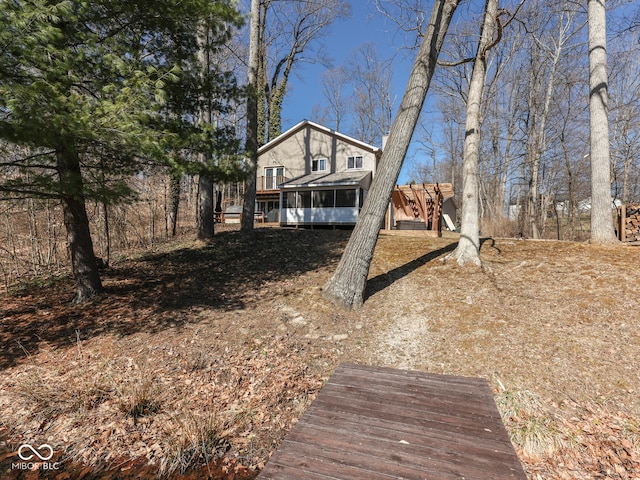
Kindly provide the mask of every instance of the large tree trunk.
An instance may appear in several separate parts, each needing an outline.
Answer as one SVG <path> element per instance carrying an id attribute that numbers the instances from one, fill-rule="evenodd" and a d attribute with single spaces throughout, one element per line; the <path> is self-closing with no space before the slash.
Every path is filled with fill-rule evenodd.
<path id="1" fill-rule="evenodd" d="M 212 239 L 214 236 L 214 189 L 214 185 L 211 179 L 205 174 L 201 174 L 199 177 L 198 200 L 198 230 L 197 239 L 206 241 Z"/>
<path id="2" fill-rule="evenodd" d="M 207 148 L 207 152 L 199 154 L 199 161 L 204 165 L 199 176 L 198 191 L 198 196 L 197 239 L 206 241 L 211 240 L 214 236 L 215 213 L 214 212 L 214 182 L 207 170 L 211 163 L 212 159 L 211 153 Z M 205 79 L 208 76 L 211 69 L 210 40 L 210 31 L 201 25 L 198 37 L 199 46 L 198 57 L 203 69 L 202 75 Z M 209 125 L 213 125 L 213 113 L 211 107 L 211 99 L 202 97 L 201 101 L 202 104 L 197 121 L 200 126 Z"/>
<path id="3" fill-rule="evenodd" d="M 612 243 L 617 241 L 613 227 L 609 147 L 608 100 L 608 82 L 606 48 L 606 13 L 605 0 L 588 0 L 589 48 L 590 83 L 590 148 L 591 170 L 591 243 Z"/>
<path id="4" fill-rule="evenodd" d="M 393 188 L 396 183 L 428 90 L 442 44 L 450 22 L 459 0 L 436 0 L 433 11 L 396 118 L 391 128 L 388 140 L 370 190 L 355 227 L 334 275 L 325 287 L 324 294 L 326 298 L 347 309 L 361 306 L 364 300 L 364 293 L 371 260 Z"/>
<path id="5" fill-rule="evenodd" d="M 467 102 L 467 109 L 463 158 L 463 190 L 461 232 L 460 240 L 456 249 L 446 258 L 455 258 L 460 265 L 469 262 L 480 265 L 479 251 L 480 247 L 479 238 L 479 159 L 482 98 L 486 79 L 487 59 L 488 50 L 494 39 L 496 20 L 498 9 L 498 0 L 486 0 L 485 14 L 477 53 L 472 73 Z"/>
<path id="6" fill-rule="evenodd" d="M 96 262 L 83 193 L 83 183 L 79 159 L 76 151 L 61 148 L 57 153 L 57 169 L 61 185 L 64 222 L 67 234 L 67 242 L 70 254 L 73 272 L 76 282 L 76 292 L 73 302 L 82 303 L 103 292 L 103 289 Z"/>
<path id="7" fill-rule="evenodd" d="M 249 94 L 247 98 L 247 118 L 245 150 L 246 154 L 247 176 L 245 183 L 243 210 L 241 225 L 241 233 L 244 238 L 251 239 L 255 238 L 254 221 L 256 195 L 258 148 L 258 108 L 257 81 L 259 57 L 260 11 L 260 0 L 252 0 L 251 7 L 250 42 L 248 74 L 248 82 Z"/>

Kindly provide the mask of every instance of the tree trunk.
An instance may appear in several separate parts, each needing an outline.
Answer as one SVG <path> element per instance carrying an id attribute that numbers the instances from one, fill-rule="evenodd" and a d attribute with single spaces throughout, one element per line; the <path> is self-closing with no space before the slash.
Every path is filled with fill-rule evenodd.
<path id="1" fill-rule="evenodd" d="M 494 39 L 496 18 L 498 11 L 498 0 L 486 0 L 485 13 L 478 50 L 474 64 L 468 93 L 464 148 L 463 153 L 463 191 L 461 229 L 461 236 L 457 247 L 447 258 L 456 259 L 460 265 L 470 262 L 480 266 L 481 262 L 479 255 L 480 246 L 479 239 L 479 159 L 482 98 L 486 79 L 487 59 L 488 50 Z"/>
<path id="2" fill-rule="evenodd" d="M 391 128 L 388 140 L 366 200 L 360 213 L 358 220 L 335 273 L 324 289 L 324 297 L 347 309 L 361 306 L 364 300 L 364 292 L 371 261 L 379 233 L 393 188 L 396 183 L 428 90 L 442 44 L 450 22 L 459 0 L 436 0 L 430 20 L 413 68 L 396 118 Z"/>
<path id="3" fill-rule="evenodd" d="M 608 82 L 606 48 L 606 13 L 605 0 L 588 0 L 589 48 L 590 83 L 590 100 L 589 104 L 590 118 L 590 149 L 591 171 L 591 243 L 612 243 L 617 241 L 613 227 L 610 166 L 609 142 L 608 105 Z"/>
<path id="4" fill-rule="evenodd" d="M 67 234 L 67 240 L 73 272 L 76 282 L 76 293 L 73 299 L 74 303 L 82 303 L 103 292 L 103 288 L 99 274 L 92 241 L 83 193 L 83 183 L 79 159 L 77 152 L 66 149 L 60 149 L 56 156 L 58 173 L 61 185 L 64 222 Z"/>
<path id="5" fill-rule="evenodd" d="M 540 165 L 542 156 L 547 149 L 547 138 L 546 125 L 550 115 L 550 110 L 554 96 L 559 65 L 565 45 L 570 37 L 568 33 L 573 21 L 573 14 L 562 11 L 558 23 L 558 35 L 554 42 L 555 48 L 551 54 L 551 62 L 549 76 L 546 82 L 546 87 L 542 112 L 538 115 L 536 111 L 530 134 L 531 138 L 527 145 L 527 156 L 531 171 L 530 189 L 527 212 L 530 231 L 532 238 L 537 239 L 541 238 L 544 227 L 543 223 L 546 214 L 543 203 L 544 197 L 541 196 L 541 190 Z M 539 103 L 530 99 L 537 95 L 535 86 L 539 79 L 532 77 L 529 106 Z M 539 122 L 535 120 L 539 118 Z"/>
<path id="6" fill-rule="evenodd" d="M 197 228 L 198 226 L 197 239 L 207 241 L 213 239 L 214 235 L 215 214 L 214 211 L 214 182 L 207 170 L 212 160 L 211 152 L 207 148 L 207 152 L 199 154 L 199 160 L 203 165 L 198 182 L 198 207 Z M 201 24 L 198 38 L 199 46 L 198 57 L 203 70 L 202 74 L 205 80 L 211 70 L 210 39 L 211 32 Z M 197 121 L 199 126 L 213 125 L 213 113 L 211 107 L 211 99 L 202 97 L 201 102 L 202 104 Z"/>
<path id="7" fill-rule="evenodd" d="M 277 138 L 282 132 L 282 106 L 285 94 L 288 80 L 288 77 L 283 77 L 281 83 L 275 88 L 271 90 L 271 95 L 269 99 L 268 136 L 269 140 Z"/>
<path id="8" fill-rule="evenodd" d="M 110 231 L 109 212 L 108 204 L 105 202 L 102 203 L 103 211 L 104 230 L 105 238 L 105 244 L 106 242 L 104 257 L 104 263 L 106 266 L 110 265 L 111 241 Z"/>
<path id="9" fill-rule="evenodd" d="M 213 204 L 214 200 L 214 185 L 210 178 L 205 174 L 200 174 L 199 179 L 198 218 L 198 230 L 197 239 L 206 241 L 212 239 L 214 236 L 214 208 Z"/>
<path id="10" fill-rule="evenodd" d="M 245 151 L 246 155 L 247 174 L 245 185 L 243 212 L 241 223 L 241 233 L 244 238 L 251 240 L 255 238 L 254 219 L 256 195 L 258 148 L 258 114 L 257 77 L 259 58 L 260 8 L 260 0 L 252 0 L 251 7 L 250 42 L 248 74 L 247 118 Z"/>
<path id="11" fill-rule="evenodd" d="M 169 206 L 167 216 L 168 229 L 171 237 L 175 236 L 177 232 L 177 218 L 179 209 L 181 190 L 182 173 L 175 171 L 170 172 L 169 185 Z"/>

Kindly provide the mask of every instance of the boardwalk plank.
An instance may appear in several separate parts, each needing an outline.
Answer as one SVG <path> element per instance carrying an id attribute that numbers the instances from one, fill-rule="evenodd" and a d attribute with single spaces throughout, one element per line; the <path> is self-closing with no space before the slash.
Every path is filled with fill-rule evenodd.
<path id="1" fill-rule="evenodd" d="M 441 429 L 452 434 L 464 432 L 475 436 L 479 439 L 494 438 L 495 431 L 502 427 L 500 419 L 481 416 L 458 416 L 449 414 L 445 412 L 429 411 L 429 415 L 425 417 L 424 412 L 420 415 L 418 410 L 397 408 L 392 404 L 379 401 L 372 401 L 356 398 L 352 399 L 351 403 L 347 403 L 347 399 L 342 398 L 338 399 L 324 397 L 316 399 L 318 408 L 329 411 L 347 412 L 364 415 L 375 410 L 377 418 L 385 419 L 402 425 L 406 424 L 411 425 L 417 422 L 421 425 Z"/>
<path id="2" fill-rule="evenodd" d="M 452 415 L 471 415 L 484 416 L 489 418 L 493 417 L 495 407 L 484 402 L 477 395 L 473 396 L 456 398 L 452 397 L 444 397 L 426 390 L 422 393 L 412 393 L 389 389 L 378 389 L 374 386 L 370 387 L 354 386 L 346 386 L 326 383 L 325 388 L 328 395 L 337 401 L 347 398 L 357 398 L 367 401 L 378 402 L 381 398 L 399 408 L 410 410 L 433 410 L 446 412 Z"/>
<path id="3" fill-rule="evenodd" d="M 260 475 L 260 479 L 289 479 L 312 480 L 339 479 L 350 480 L 423 479 L 526 479 L 500 418 L 490 388 L 485 380 L 462 377 L 443 376 L 407 371 L 347 364 L 341 364 L 298 423 L 287 436 Z"/>
<path id="4" fill-rule="evenodd" d="M 304 468 L 313 462 L 315 469 L 315 462 L 320 462 L 327 467 L 331 465 L 326 471 L 331 475 L 341 472 L 348 475 L 337 478 L 352 479 L 351 475 L 362 475 L 362 478 L 371 479 L 396 479 L 400 478 L 407 479 L 421 479 L 426 478 L 424 466 L 415 466 L 409 459 L 397 454 L 393 459 L 384 458 L 349 448 L 319 448 L 315 445 L 303 442 L 297 442 L 288 440 L 282 445 L 295 456 L 289 459 L 284 469 L 288 467 Z M 460 476 L 451 472 L 440 470 L 438 479 L 445 480 L 459 480 Z M 438 466 L 436 462 L 432 462 L 431 469 Z"/>
<path id="5" fill-rule="evenodd" d="M 386 464 L 394 464 L 397 470 L 398 465 L 409 466 L 417 472 L 408 478 L 418 478 L 428 471 L 436 472 L 440 475 L 448 474 L 468 477 L 473 474 L 483 473 L 480 477 L 486 479 L 512 478 L 493 474 L 499 465 L 505 466 L 510 463 L 508 458 L 492 456 L 487 458 L 492 452 L 485 450 L 480 452 L 469 449 L 458 451 L 447 448 L 440 444 L 433 446 L 414 444 L 407 444 L 379 437 L 368 437 L 361 434 L 356 435 L 342 436 L 329 429 L 320 429 L 308 424 L 305 429 L 290 434 L 290 441 L 299 444 L 312 445 L 315 451 L 329 458 L 335 459 L 337 455 L 345 451 L 358 454 L 365 463 L 357 465 L 362 468 L 368 466 L 372 471 L 381 472 Z M 391 468 L 388 473 L 393 474 L 395 468 Z"/>
<path id="6" fill-rule="evenodd" d="M 307 424 L 311 428 L 322 429 L 327 434 L 334 432 L 345 435 L 351 432 L 351 436 L 356 440 L 371 441 L 378 439 L 387 443 L 387 448 L 398 448 L 405 449 L 405 445 L 421 448 L 423 456 L 427 452 L 434 452 L 430 455 L 436 455 L 442 451 L 448 452 L 463 451 L 468 458 L 476 458 L 479 463 L 488 462 L 491 466 L 498 462 L 510 463 L 512 459 L 512 450 L 507 449 L 503 443 L 493 442 L 472 442 L 471 438 L 455 437 L 445 435 L 437 436 L 433 434 L 415 434 L 381 427 L 379 423 L 370 420 L 357 423 L 347 422 L 339 424 L 326 417 L 313 415 L 307 418 Z M 434 440 L 437 440 L 437 446 L 434 448 Z"/>

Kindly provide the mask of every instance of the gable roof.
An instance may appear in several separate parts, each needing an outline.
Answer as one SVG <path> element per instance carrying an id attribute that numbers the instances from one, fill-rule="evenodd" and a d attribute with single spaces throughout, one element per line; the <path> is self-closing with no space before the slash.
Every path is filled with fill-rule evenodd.
<path id="1" fill-rule="evenodd" d="M 336 138 L 373 153 L 377 155 L 381 154 L 381 149 L 351 137 L 308 120 L 303 120 L 280 135 L 259 148 L 258 153 L 259 155 L 264 153 L 297 133 L 304 128 L 310 128 Z"/>

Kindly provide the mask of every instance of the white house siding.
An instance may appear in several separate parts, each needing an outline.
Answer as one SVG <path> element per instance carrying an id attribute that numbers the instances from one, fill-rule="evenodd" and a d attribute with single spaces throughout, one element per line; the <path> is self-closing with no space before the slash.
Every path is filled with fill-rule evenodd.
<path id="1" fill-rule="evenodd" d="M 323 225 L 352 225 L 356 223 L 359 210 L 359 207 L 335 207 L 333 208 L 312 208 L 306 209 L 302 208 L 288 209 L 290 208 L 282 209 L 281 223 L 285 225 L 302 225 L 306 224 Z"/>

